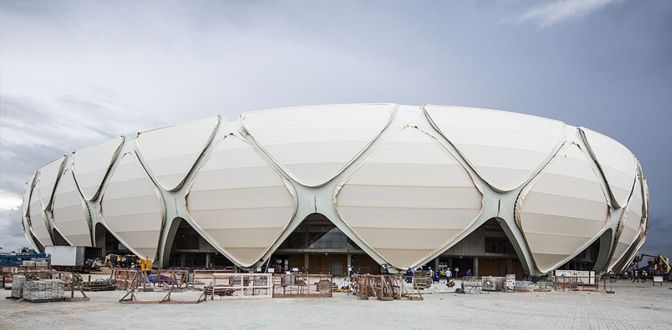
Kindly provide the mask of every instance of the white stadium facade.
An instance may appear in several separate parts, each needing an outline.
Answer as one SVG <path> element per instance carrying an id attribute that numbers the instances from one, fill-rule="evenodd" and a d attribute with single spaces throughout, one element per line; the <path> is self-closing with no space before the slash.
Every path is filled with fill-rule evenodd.
<path id="1" fill-rule="evenodd" d="M 559 121 L 509 112 L 474 108 L 439 106 L 401 106 L 393 104 L 348 104 L 284 108 L 244 113 L 233 121 L 217 116 L 168 127 L 127 135 L 62 156 L 38 170 L 26 184 L 23 208 L 23 226 L 27 240 L 39 251 L 50 245 L 101 246 L 105 253 L 125 253 L 150 258 L 160 267 L 206 267 L 233 266 L 249 269 L 266 266 L 279 270 L 298 269 L 342 275 L 351 267 L 362 272 L 379 273 L 382 266 L 394 271 L 425 265 L 469 269 L 479 275 L 502 275 L 506 273 L 541 275 L 556 269 L 618 271 L 627 265 L 644 243 L 648 226 L 648 188 L 638 161 L 626 147 L 606 136 L 585 128 L 569 126 Z"/>

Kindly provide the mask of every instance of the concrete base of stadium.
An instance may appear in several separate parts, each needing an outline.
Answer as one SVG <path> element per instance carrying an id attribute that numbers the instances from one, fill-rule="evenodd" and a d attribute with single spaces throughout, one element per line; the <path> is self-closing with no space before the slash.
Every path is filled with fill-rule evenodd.
<path id="1" fill-rule="evenodd" d="M 131 305 L 117 303 L 124 291 L 90 292 L 90 302 L 34 304 L 5 299 L 12 291 L 0 291 L 0 328 L 19 329 L 152 328 L 234 328 L 238 329 L 285 328 L 365 328 L 369 329 L 414 328 L 422 329 L 455 325 L 468 329 L 548 329 L 552 328 L 637 329 L 643 328 L 668 329 L 672 323 L 671 291 L 667 282 L 663 287 L 652 286 L 651 282 L 638 284 L 627 281 L 620 281 L 614 284 L 615 295 L 601 292 L 487 293 L 472 295 L 461 295 L 452 293 L 426 294 L 423 301 L 395 301 L 359 300 L 351 295 L 335 294 L 333 298 L 301 298 L 208 301 L 197 305 Z M 196 299 L 198 292 L 173 293 L 173 299 L 180 300 Z M 145 299 L 158 298 L 164 293 L 143 293 Z"/>

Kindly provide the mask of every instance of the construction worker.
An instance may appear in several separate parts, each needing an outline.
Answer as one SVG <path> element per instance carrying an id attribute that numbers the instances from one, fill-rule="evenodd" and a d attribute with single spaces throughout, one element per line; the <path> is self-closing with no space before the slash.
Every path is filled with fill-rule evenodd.
<path id="1" fill-rule="evenodd" d="M 406 282 L 408 283 L 412 283 L 413 273 L 412 269 L 409 267 L 406 272 L 405 274 L 406 278 Z"/>

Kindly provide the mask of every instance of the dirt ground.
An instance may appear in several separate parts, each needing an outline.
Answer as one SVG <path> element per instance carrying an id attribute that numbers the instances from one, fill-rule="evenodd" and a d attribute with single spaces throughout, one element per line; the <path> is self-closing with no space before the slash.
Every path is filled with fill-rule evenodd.
<path id="1" fill-rule="evenodd" d="M 116 301 L 125 293 L 121 291 L 87 293 L 92 300 L 84 302 L 31 303 L 5 299 L 12 291 L 0 291 L 0 329 L 92 329 L 161 328 L 194 329 L 218 328 L 231 329 L 341 329 L 345 328 L 368 329 L 404 328 L 409 329 L 435 329 L 449 327 L 466 329 L 672 329 L 672 291 L 668 282 L 662 287 L 653 287 L 651 283 L 634 284 L 625 280 L 614 284 L 615 295 L 602 292 L 556 292 L 457 294 L 442 291 L 424 295 L 424 301 L 395 301 L 359 300 L 353 296 L 341 293 L 332 298 L 217 300 L 191 305 L 165 304 L 121 304 Z M 196 300 L 198 292 L 173 293 L 173 300 Z M 141 293 L 140 300 L 159 299 L 162 293 Z"/>

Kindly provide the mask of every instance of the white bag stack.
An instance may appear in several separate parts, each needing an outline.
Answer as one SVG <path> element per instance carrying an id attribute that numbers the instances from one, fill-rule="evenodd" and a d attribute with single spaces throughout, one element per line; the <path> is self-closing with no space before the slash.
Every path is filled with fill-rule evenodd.
<path id="1" fill-rule="evenodd" d="M 57 279 L 46 279 L 48 280 L 28 281 L 23 287 L 23 299 L 26 300 L 35 302 L 54 301 L 62 300 L 64 296 L 64 281 Z"/>
<path id="2" fill-rule="evenodd" d="M 24 275 L 14 275 L 12 281 L 12 292 L 11 297 L 16 299 L 21 298 L 22 298 L 23 292 L 23 287 L 26 281 L 26 279 Z"/>

